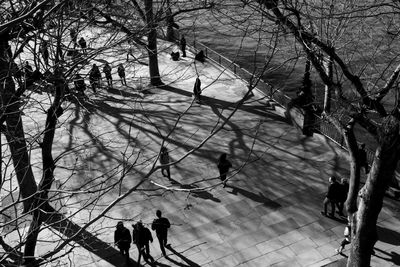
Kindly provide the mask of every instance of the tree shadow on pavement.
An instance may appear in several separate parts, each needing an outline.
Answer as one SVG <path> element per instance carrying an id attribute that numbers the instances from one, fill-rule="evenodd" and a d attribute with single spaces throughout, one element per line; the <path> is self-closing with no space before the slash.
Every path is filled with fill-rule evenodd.
<path id="1" fill-rule="evenodd" d="M 250 105 L 242 104 L 238 109 L 257 115 L 263 116 L 267 116 L 272 118 L 275 120 L 284 122 L 289 123 L 287 119 L 274 113 L 272 108 L 267 107 L 267 105 Z M 205 96 L 201 96 L 201 103 L 207 105 L 225 109 L 229 108 L 233 109 L 239 104 L 236 102 L 231 102 Z M 165 85 L 158 88 L 189 97 L 191 97 L 193 93 L 174 87 Z"/>
<path id="2" fill-rule="evenodd" d="M 282 206 L 280 204 L 262 195 L 262 193 L 256 194 L 240 188 L 227 184 L 226 187 L 231 188 L 232 188 L 231 194 L 237 195 L 238 193 L 256 202 L 261 203 L 265 206 L 274 210 L 278 209 Z"/>
<path id="3" fill-rule="evenodd" d="M 380 226 L 377 226 L 378 240 L 382 242 L 396 246 L 399 246 L 400 244 L 400 234 L 397 232 L 390 229 L 384 228 Z"/>
<path id="4" fill-rule="evenodd" d="M 184 264 L 174 260 L 168 256 L 165 258 L 172 262 L 177 266 L 186 267 L 201 267 L 198 264 L 185 257 L 180 253 L 178 252 L 170 246 L 165 247 L 172 252 L 174 254 L 183 260 L 186 264 Z"/>
<path id="5" fill-rule="evenodd" d="M 204 190 L 196 190 L 197 186 L 190 184 L 182 184 L 179 186 L 183 189 L 195 189 L 191 191 L 190 194 L 197 198 L 208 199 L 218 203 L 222 201 L 221 200 L 217 198 L 216 198 L 210 193 Z"/>
<path id="6" fill-rule="evenodd" d="M 135 98 L 143 98 L 143 96 L 138 92 L 134 92 L 132 93 L 125 91 L 114 88 L 108 88 L 106 91 L 109 93 L 122 96 L 122 97 Z"/>
<path id="7" fill-rule="evenodd" d="M 46 224 L 63 235 L 72 242 L 75 242 L 88 251 L 94 254 L 108 263 L 113 266 L 119 267 L 132 266 L 143 266 L 137 264 L 137 262 L 131 259 L 129 264 L 126 264 L 124 258 L 120 253 L 120 251 L 114 248 L 107 243 L 101 240 L 96 236 L 86 230 L 81 228 L 78 224 L 76 224 L 62 214 L 49 207 L 50 210 L 42 212 L 46 220 Z"/>

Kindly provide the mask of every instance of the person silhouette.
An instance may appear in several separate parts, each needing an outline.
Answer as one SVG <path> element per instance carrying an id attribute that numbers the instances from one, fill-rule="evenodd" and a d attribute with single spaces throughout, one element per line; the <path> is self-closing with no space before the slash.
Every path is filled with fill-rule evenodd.
<path id="1" fill-rule="evenodd" d="M 167 148 L 163 146 L 161 149 L 160 157 L 159 158 L 160 164 L 164 165 L 169 164 L 170 160 L 169 153 Z M 162 175 L 168 177 L 168 179 L 171 179 L 170 174 L 170 167 L 168 166 L 162 166 L 161 171 Z M 165 173 L 166 170 L 166 175 Z"/>
<path id="2" fill-rule="evenodd" d="M 182 57 L 186 57 L 186 40 L 183 34 L 180 41 L 180 44 L 182 53 Z"/>
<path id="3" fill-rule="evenodd" d="M 227 159 L 227 155 L 226 153 L 222 153 L 218 161 L 217 166 L 220 174 L 220 178 L 223 183 L 223 187 L 226 187 L 226 176 L 232 166 L 231 162 L 228 160 Z"/>
<path id="4" fill-rule="evenodd" d="M 128 264 L 129 260 L 129 252 L 131 240 L 131 235 L 128 229 L 124 226 L 122 221 L 121 221 L 117 223 L 116 229 L 114 233 L 114 241 L 115 245 L 119 248 L 121 254 L 126 257 L 126 261 Z"/>
<path id="5" fill-rule="evenodd" d="M 90 71 L 89 75 L 89 79 L 93 92 L 96 93 L 96 89 L 99 87 L 100 87 L 101 74 L 99 69 L 96 64 L 93 64 L 92 68 Z"/>
<path id="6" fill-rule="evenodd" d="M 193 92 L 194 98 L 197 103 L 201 103 L 201 82 L 198 76 L 197 77 L 194 85 Z"/>
<path id="7" fill-rule="evenodd" d="M 168 219 L 164 217 L 162 217 L 162 212 L 159 210 L 157 210 L 156 213 L 157 218 L 153 220 L 152 227 L 151 225 L 152 230 L 154 230 L 159 241 L 160 247 L 161 250 L 163 255 L 166 256 L 165 248 L 169 245 L 167 241 L 168 239 L 168 229 L 171 225 Z"/>
<path id="8" fill-rule="evenodd" d="M 118 66 L 118 67 L 117 71 L 119 76 L 121 80 L 122 85 L 126 85 L 125 86 L 127 85 L 125 75 L 126 77 L 125 73 L 125 69 L 123 65 L 122 64 L 121 62 Z"/>
<path id="9" fill-rule="evenodd" d="M 85 39 L 82 37 L 81 37 L 78 42 L 78 43 L 81 48 L 83 53 L 86 53 L 87 44 Z"/>
<path id="10" fill-rule="evenodd" d="M 133 243 L 135 243 L 138 249 L 138 264 L 140 264 L 141 257 L 143 254 L 143 257 L 146 262 L 150 259 L 150 262 L 154 262 L 154 258 L 150 255 L 150 251 L 149 242 L 153 242 L 153 239 L 150 230 L 144 226 L 143 225 L 141 221 L 139 221 L 136 225 L 132 225 L 133 229 L 132 233 Z"/>
<path id="11" fill-rule="evenodd" d="M 103 72 L 105 75 L 107 82 L 109 88 L 112 88 L 113 85 L 112 82 L 111 66 L 107 63 L 106 62 L 103 68 Z"/>

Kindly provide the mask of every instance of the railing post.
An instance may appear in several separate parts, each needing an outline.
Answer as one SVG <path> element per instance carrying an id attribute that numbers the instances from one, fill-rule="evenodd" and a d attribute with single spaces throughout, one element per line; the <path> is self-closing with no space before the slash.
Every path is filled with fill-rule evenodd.
<path id="1" fill-rule="evenodd" d="M 236 74 L 236 64 L 234 64 L 234 74 Z"/>
<path id="2" fill-rule="evenodd" d="M 221 57 L 222 56 L 218 55 L 218 62 L 221 66 Z"/>

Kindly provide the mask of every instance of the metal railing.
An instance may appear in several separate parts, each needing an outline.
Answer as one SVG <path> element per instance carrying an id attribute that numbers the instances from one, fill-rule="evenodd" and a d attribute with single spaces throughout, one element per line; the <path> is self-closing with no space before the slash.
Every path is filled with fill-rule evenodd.
<path id="1" fill-rule="evenodd" d="M 254 74 L 243 68 L 239 65 L 214 50 L 203 44 L 194 40 L 193 41 L 193 47 L 190 46 L 187 48 L 196 54 L 202 49 L 208 59 L 233 72 L 238 78 L 242 79 L 245 83 L 250 84 L 252 79 L 254 79 Z M 314 128 L 315 131 L 323 135 L 333 141 L 343 149 L 347 151 L 343 135 L 338 131 L 334 125 L 324 120 L 320 116 L 316 115 L 315 123 L 317 122 Z M 274 88 L 274 86 L 259 78 L 255 88 L 261 92 L 286 110 L 291 98 L 279 89 Z M 374 151 L 366 148 L 367 160 L 370 167 L 374 158 Z"/>
<path id="2" fill-rule="evenodd" d="M 242 79 L 245 83 L 250 84 L 252 79 L 254 79 L 254 74 L 243 68 L 239 65 L 214 50 L 203 44 L 197 41 L 193 41 L 193 47 L 188 48 L 194 50 L 192 52 L 196 53 L 202 49 L 207 59 L 211 60 L 234 73 L 238 78 Z M 267 96 L 272 100 L 284 108 L 286 108 L 291 98 L 278 89 L 273 86 L 261 78 L 257 80 L 256 88 Z"/>
<path id="3" fill-rule="evenodd" d="M 254 74 L 243 68 L 239 65 L 214 50 L 203 44 L 194 40 L 193 43 L 193 47 L 188 48 L 193 51 L 191 52 L 196 53 L 202 49 L 208 59 L 233 72 L 238 78 L 242 79 L 245 83 L 250 84 L 250 80 L 254 79 Z M 333 141 L 343 149 L 347 150 L 343 136 L 332 124 L 324 120 L 319 116 L 316 115 L 316 124 L 314 128 L 316 131 Z M 275 88 L 267 82 L 261 79 L 260 78 L 255 88 L 258 90 L 285 109 L 286 109 L 291 99 L 290 97 L 280 90 Z M 368 162 L 370 166 L 374 157 L 374 151 L 366 149 Z"/>

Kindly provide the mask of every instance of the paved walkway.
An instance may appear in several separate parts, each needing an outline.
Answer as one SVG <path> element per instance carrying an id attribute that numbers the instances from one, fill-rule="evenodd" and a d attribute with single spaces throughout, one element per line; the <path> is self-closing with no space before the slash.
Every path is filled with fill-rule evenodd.
<path id="1" fill-rule="evenodd" d="M 305 137 L 284 118 L 282 109 L 273 106 L 258 92 L 246 101 L 218 134 L 205 143 L 200 149 L 171 168 L 172 183 L 157 172 L 136 191 L 108 213 L 101 222 L 94 226 L 97 237 L 112 246 L 112 233 L 117 221 L 123 218 L 130 231 L 132 222 L 142 220 L 147 227 L 154 219 L 157 208 L 172 222 L 168 240 L 172 245 L 167 258 L 162 256 L 156 240 L 151 246 L 151 253 L 158 262 L 157 266 L 247 267 L 280 266 L 323 266 L 344 258 L 334 252 L 342 238 L 344 222 L 320 216 L 322 202 L 328 183 L 328 177 L 334 175 L 346 177 L 348 165 L 342 150 L 322 136 Z M 174 161 L 199 144 L 219 125 L 227 120 L 236 103 L 245 93 L 245 85 L 230 73 L 211 63 L 194 64 L 192 54 L 178 62 L 169 61 L 169 49 L 160 50 L 160 68 L 167 87 L 151 89 L 144 94 L 125 87 L 117 87 L 109 92 L 101 91 L 94 101 L 81 110 L 71 109 L 70 125 L 63 130 L 70 133 L 70 139 L 59 139 L 58 147 L 74 147 L 75 140 L 93 142 L 93 151 L 77 151 L 85 160 L 85 169 L 75 171 L 75 184 L 80 185 L 97 172 L 109 175 L 105 183 L 110 183 L 121 175 L 111 167 L 114 161 L 118 162 L 122 150 L 129 145 L 126 155 L 140 151 L 145 159 L 157 155 L 162 138 L 174 127 L 177 118 L 191 103 L 192 86 L 197 72 L 202 80 L 203 105 L 194 104 L 181 119 L 174 133 L 166 138 L 166 144 Z M 400 217 L 398 202 L 387 199 L 379 218 L 379 241 L 376 245 L 376 255 L 372 257 L 372 266 L 392 266 L 400 264 L 400 235 L 397 231 Z M 96 209 L 104 207 L 114 200 L 118 195 L 137 183 L 149 168 L 149 162 L 139 159 L 134 171 L 128 174 L 119 188 L 101 197 L 96 204 Z M 227 152 L 237 174 L 230 178 L 227 187 L 223 188 L 219 181 L 216 165 L 217 159 L 222 152 Z M 92 254 L 83 249 L 74 253 L 74 262 L 88 262 L 87 266 L 116 266 L 113 261 L 105 261 L 100 254 Z M 78 224 L 87 221 L 87 217 L 81 215 L 73 220 Z M 195 191 L 189 194 L 184 190 L 208 187 L 207 191 Z M 131 258 L 136 260 L 137 254 L 136 248 L 131 248 Z M 115 136 L 124 136 L 127 140 L 119 139 Z M 100 135 L 99 126 L 105 131 Z M 71 155 L 72 163 L 77 155 Z M 137 67 L 136 76 L 141 71 Z M 97 211 L 88 209 L 88 213 Z"/>
<path id="2" fill-rule="evenodd" d="M 172 177 L 176 182 L 170 183 L 159 173 L 152 179 L 154 183 L 170 186 L 176 190 L 207 186 L 216 186 L 206 192 L 184 193 L 177 191 L 160 192 L 157 187 L 149 183 L 143 186 L 161 193 L 151 195 L 150 200 L 142 197 L 137 203 L 140 208 L 135 207 L 136 218 L 148 223 L 152 221 L 156 209 L 161 209 L 174 225 L 171 229 L 169 241 L 172 245 L 168 259 L 161 256 L 158 246 L 154 243 L 151 248 L 152 253 L 162 266 L 292 266 L 322 266 L 334 262 L 336 267 L 344 257 L 334 253 L 343 237 L 344 221 L 340 219 L 334 220 L 319 215 L 330 174 L 345 177 L 349 174 L 344 152 L 323 136 L 305 137 L 286 121 L 281 108 L 268 106 L 268 101 L 257 93 L 230 120 L 221 132 L 198 151 L 171 169 Z M 225 121 L 233 105 L 232 96 L 237 93 L 231 92 L 226 83 L 207 88 L 204 92 L 203 104 L 194 106 L 190 112 L 195 115 L 183 123 L 186 130 L 181 132 L 184 136 L 174 136 L 168 139 L 172 159 L 176 158 L 202 140 L 190 140 L 192 134 L 201 132 L 201 138 L 206 135 L 211 126 L 207 122 L 215 122 L 215 115 Z M 400 263 L 400 236 L 396 231 L 399 221 L 399 210 L 395 201 L 387 200 L 379 220 L 380 241 L 376 245 L 376 255 L 372 259 L 372 266 L 392 266 Z M 152 107 L 166 114 L 178 107 L 177 103 L 191 102 L 190 89 L 182 90 L 179 84 L 172 83 L 165 90 L 155 89 L 144 98 L 149 102 L 165 103 L 165 107 Z M 218 184 L 215 161 L 221 152 L 227 152 L 236 170 L 241 171 L 230 179 L 226 188 Z"/>

